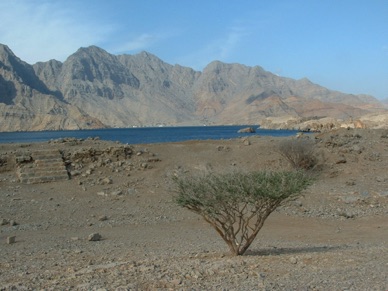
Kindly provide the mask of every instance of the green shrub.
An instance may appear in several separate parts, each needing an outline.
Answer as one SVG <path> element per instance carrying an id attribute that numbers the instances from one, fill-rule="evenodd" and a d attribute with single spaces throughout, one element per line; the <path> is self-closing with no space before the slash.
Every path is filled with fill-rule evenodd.
<path id="1" fill-rule="evenodd" d="M 190 177 L 178 177 L 174 178 L 177 188 L 177 194 L 175 198 L 177 204 L 190 210 L 202 216 L 214 228 L 227 244 L 233 255 L 243 255 L 253 241 L 269 215 L 279 206 L 283 203 L 298 196 L 312 181 L 305 173 L 296 171 L 272 172 L 261 171 L 248 173 L 238 172 L 219 174 L 210 173 L 202 176 Z"/>

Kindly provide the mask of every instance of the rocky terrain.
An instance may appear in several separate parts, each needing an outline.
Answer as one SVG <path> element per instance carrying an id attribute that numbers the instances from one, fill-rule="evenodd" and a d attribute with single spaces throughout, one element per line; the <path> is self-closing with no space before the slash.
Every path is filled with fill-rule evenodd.
<path id="1" fill-rule="evenodd" d="M 388 130 L 340 129 L 318 134 L 306 134 L 301 137 L 314 141 L 316 154 L 320 162 L 315 172 L 317 176 L 315 183 L 307 189 L 299 199 L 283 206 L 270 216 L 246 255 L 238 257 L 230 256 L 226 245 L 213 229 L 199 217 L 173 203 L 172 176 L 199 173 L 205 171 L 255 170 L 264 169 L 271 170 L 288 169 L 289 165 L 276 149 L 283 140 L 297 137 L 278 138 L 253 135 L 247 138 L 215 141 L 194 141 L 162 144 L 128 145 L 100 140 L 95 137 L 83 140 L 69 138 L 42 143 L 20 144 L 0 144 L 0 290 L 257 290 L 388 290 Z M 63 160 L 58 164 L 58 154 Z M 68 174 L 63 177 L 63 168 Z"/>
<path id="2" fill-rule="evenodd" d="M 228 64 L 217 61 L 212 62 L 206 66 L 202 72 L 178 65 L 170 65 L 150 53 L 144 52 L 134 55 L 113 55 L 95 46 L 81 48 L 71 55 L 63 62 L 52 60 L 31 65 L 21 60 L 5 45 L 0 44 L 0 131 L 82 129 L 92 128 L 173 125 L 204 125 L 257 124 L 269 127 L 297 128 L 314 130 L 327 124 L 324 118 L 330 118 L 335 120 L 334 124 L 353 124 L 363 118 L 364 127 L 373 128 L 377 125 L 387 127 L 387 108 L 372 96 L 347 94 L 331 90 L 313 83 L 307 79 L 295 80 L 275 75 L 258 66 L 250 67 L 239 64 Z M 385 114 L 385 118 L 380 118 L 383 122 L 369 121 L 368 114 Z"/>

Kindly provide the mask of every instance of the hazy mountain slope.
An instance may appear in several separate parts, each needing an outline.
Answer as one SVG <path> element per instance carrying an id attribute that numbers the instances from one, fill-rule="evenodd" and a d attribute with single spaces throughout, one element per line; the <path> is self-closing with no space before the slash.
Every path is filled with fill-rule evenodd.
<path id="1" fill-rule="evenodd" d="M 77 107 L 60 101 L 60 92 L 51 91 L 35 74 L 33 67 L 17 58 L 7 46 L 0 45 L 0 129 L 4 131 L 56 129 L 69 129 L 92 128 L 104 127 L 104 125 L 98 120 L 89 116 Z"/>
<path id="2" fill-rule="evenodd" d="M 44 74 L 36 68 L 40 77 L 51 76 L 43 81 L 50 83 L 51 88 L 62 92 L 64 100 L 82 109 L 89 114 L 94 116 L 109 126 L 126 127 L 142 125 L 154 125 L 160 123 L 174 124 L 180 122 L 189 121 L 193 104 L 187 96 L 195 73 L 192 69 L 188 69 L 178 66 L 172 66 L 164 63 L 156 57 L 146 53 L 140 54 L 134 57 L 128 56 L 114 56 L 99 48 L 93 46 L 86 48 L 82 48 L 68 58 L 61 66 L 57 66 L 58 72 Z M 52 65 L 44 71 L 51 71 Z"/>
<path id="3" fill-rule="evenodd" d="M 227 64 L 217 61 L 212 62 L 201 73 L 185 66 L 167 64 L 152 54 L 145 52 L 134 55 L 113 55 L 95 46 L 81 48 L 62 63 L 55 60 L 30 65 L 17 58 L 7 46 L 0 45 L 0 131 L 21 130 L 66 129 L 105 127 L 121 127 L 166 125 L 201 124 L 259 124 L 263 118 L 280 117 L 293 119 L 314 117 L 355 118 L 371 113 L 382 112 L 383 105 L 371 96 L 345 94 L 327 89 L 312 83 L 308 79 L 296 80 L 277 76 L 258 66 L 250 67 L 239 64 Z"/>

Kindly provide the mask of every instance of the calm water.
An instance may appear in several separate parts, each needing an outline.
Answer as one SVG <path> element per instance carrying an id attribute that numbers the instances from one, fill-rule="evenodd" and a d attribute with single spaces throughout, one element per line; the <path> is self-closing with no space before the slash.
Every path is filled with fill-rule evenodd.
<path id="1" fill-rule="evenodd" d="M 286 136 L 295 135 L 297 131 L 283 130 L 274 130 L 258 129 L 258 126 L 252 126 L 256 131 L 256 133 L 238 133 L 238 130 L 248 126 L 202 126 L 200 127 L 163 127 L 141 128 L 115 129 L 82 130 L 62 131 L 17 132 L 0 132 L 0 143 L 26 143 L 48 141 L 52 139 L 56 139 L 68 137 L 80 138 L 97 137 L 103 140 L 118 141 L 130 144 L 155 143 L 171 142 L 191 140 L 204 140 L 211 139 L 215 140 L 236 138 L 240 137 L 256 135 L 267 136 Z"/>

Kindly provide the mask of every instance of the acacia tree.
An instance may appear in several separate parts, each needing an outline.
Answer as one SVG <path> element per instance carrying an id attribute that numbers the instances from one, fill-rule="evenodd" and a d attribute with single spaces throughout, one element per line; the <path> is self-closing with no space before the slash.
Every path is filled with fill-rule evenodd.
<path id="1" fill-rule="evenodd" d="M 255 238 L 269 215 L 279 206 L 283 203 L 299 196 L 301 192 L 311 183 L 311 179 L 303 172 L 297 171 L 270 172 L 261 171 L 248 173 L 238 172 L 220 174 L 210 173 L 202 176 L 190 177 L 174 177 L 177 187 L 177 194 L 175 199 L 178 204 L 202 216 L 214 228 L 227 244 L 232 254 L 237 255 L 243 255 Z"/>

